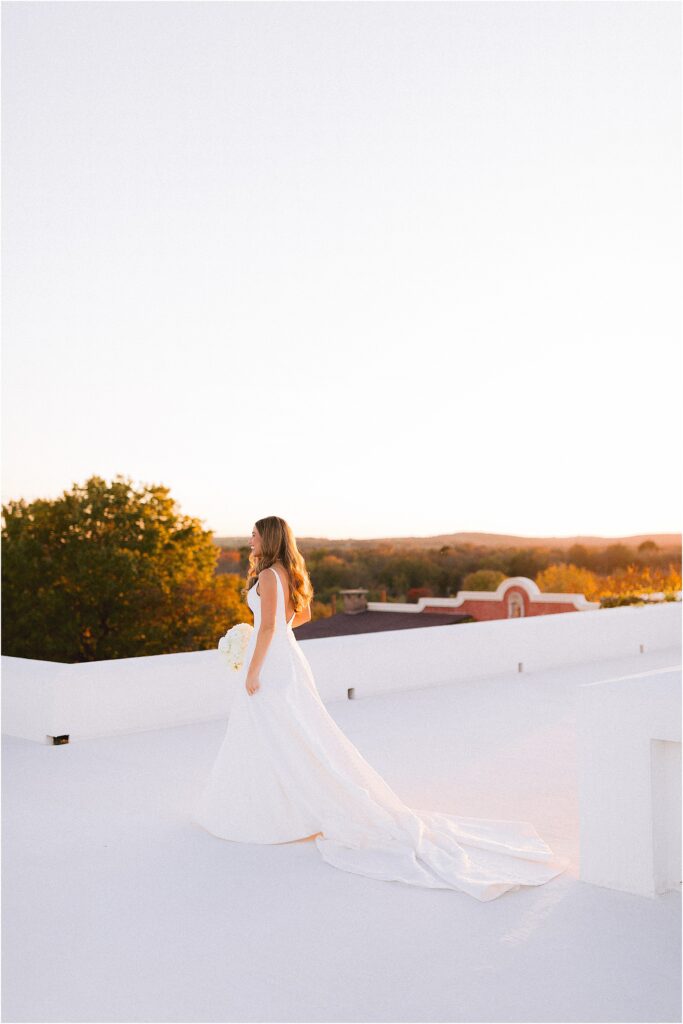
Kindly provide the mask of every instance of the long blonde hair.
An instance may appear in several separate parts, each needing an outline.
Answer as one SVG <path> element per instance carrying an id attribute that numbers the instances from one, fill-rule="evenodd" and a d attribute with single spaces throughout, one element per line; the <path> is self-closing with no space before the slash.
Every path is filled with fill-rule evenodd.
<path id="1" fill-rule="evenodd" d="M 285 520 L 276 516 L 269 516 L 256 521 L 255 526 L 261 538 L 261 556 L 250 551 L 246 585 L 241 592 L 245 599 L 252 586 L 256 585 L 259 573 L 278 560 L 287 571 L 291 603 L 296 613 L 310 605 L 314 592 L 303 556 L 299 552 L 293 532 Z"/>

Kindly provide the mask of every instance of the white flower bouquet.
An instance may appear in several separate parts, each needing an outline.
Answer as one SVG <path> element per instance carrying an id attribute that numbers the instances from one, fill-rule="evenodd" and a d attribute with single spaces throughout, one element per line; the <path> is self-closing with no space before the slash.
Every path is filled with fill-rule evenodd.
<path id="1" fill-rule="evenodd" d="M 224 636 L 220 638 L 217 650 L 226 656 L 229 667 L 238 672 L 243 664 L 245 652 L 254 628 L 250 623 L 238 623 L 230 628 Z"/>

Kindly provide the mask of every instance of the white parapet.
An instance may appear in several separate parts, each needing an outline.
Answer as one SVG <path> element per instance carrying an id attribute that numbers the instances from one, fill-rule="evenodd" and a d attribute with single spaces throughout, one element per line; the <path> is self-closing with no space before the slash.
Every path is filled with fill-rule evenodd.
<path id="1" fill-rule="evenodd" d="M 681 669 L 669 668 L 581 685 L 577 723 L 579 770 L 580 840 L 580 880 L 649 897 L 672 890 L 681 891 Z"/>
<path id="2" fill-rule="evenodd" d="M 350 688 L 356 697 L 474 680 L 517 671 L 527 672 L 623 657 L 672 648 L 680 643 L 680 603 L 666 604 L 438 626 L 299 641 L 303 652 L 310 663 L 323 701 L 346 699 Z M 238 680 L 217 650 L 206 651 L 110 660 L 69 665 L 9 657 L 2 657 L 2 732 L 44 743 L 51 737 L 69 735 L 69 740 L 190 724 L 228 716 Z"/>

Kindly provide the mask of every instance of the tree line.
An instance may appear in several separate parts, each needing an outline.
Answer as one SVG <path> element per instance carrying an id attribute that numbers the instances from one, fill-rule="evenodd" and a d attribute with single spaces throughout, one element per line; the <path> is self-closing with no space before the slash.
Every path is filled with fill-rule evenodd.
<path id="1" fill-rule="evenodd" d="M 160 485 L 135 486 L 130 479 L 119 475 L 109 484 L 96 474 L 54 500 L 12 501 L 2 507 L 2 653 L 11 656 L 69 663 L 213 649 L 229 627 L 252 616 L 240 593 L 248 565 L 249 547 L 221 548 L 199 519 L 182 514 L 167 488 Z M 576 545 L 566 551 L 541 547 L 495 549 L 469 544 L 411 551 L 384 541 L 374 547 L 350 548 L 332 544 L 301 546 L 314 587 L 313 618 L 331 614 L 333 597 L 343 588 L 365 587 L 369 600 L 416 601 L 421 596 L 455 596 L 460 589 L 494 589 L 506 576 L 526 576 L 536 580 L 543 589 L 602 594 L 621 594 L 625 600 L 639 589 L 680 591 L 680 549 L 661 551 L 653 541 L 642 542 L 635 551 L 622 544 L 607 545 L 603 550 Z"/>

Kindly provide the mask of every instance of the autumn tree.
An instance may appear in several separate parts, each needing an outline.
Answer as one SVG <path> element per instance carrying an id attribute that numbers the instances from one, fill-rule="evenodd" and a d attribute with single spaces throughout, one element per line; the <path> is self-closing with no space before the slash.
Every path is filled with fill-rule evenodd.
<path id="1" fill-rule="evenodd" d="M 601 580 L 601 596 L 636 596 L 661 592 L 673 596 L 681 589 L 681 575 L 680 568 L 672 564 L 666 570 L 652 569 L 634 564 L 631 564 L 624 569 L 620 569 Z"/>
<path id="2" fill-rule="evenodd" d="M 216 647 L 220 636 L 235 622 L 252 620 L 239 592 L 242 580 L 232 575 L 214 575 L 219 552 L 210 530 L 205 530 L 199 520 L 181 514 L 167 487 L 156 485 L 137 488 L 119 474 L 110 485 L 96 475 L 54 500 L 38 499 L 29 503 L 20 498 L 3 506 L 2 608 L 3 612 L 3 654 L 69 663 L 208 649 Z"/>
<path id="3" fill-rule="evenodd" d="M 573 564 L 556 563 L 546 567 L 537 575 L 535 581 L 541 591 L 545 593 L 576 593 L 583 594 L 587 600 L 595 600 L 600 592 L 600 582 L 597 576 L 592 572 Z"/>

